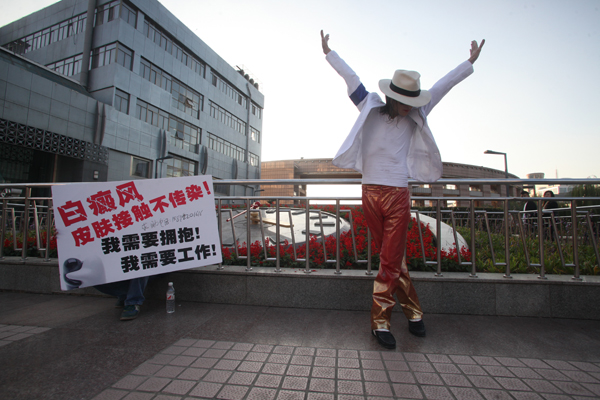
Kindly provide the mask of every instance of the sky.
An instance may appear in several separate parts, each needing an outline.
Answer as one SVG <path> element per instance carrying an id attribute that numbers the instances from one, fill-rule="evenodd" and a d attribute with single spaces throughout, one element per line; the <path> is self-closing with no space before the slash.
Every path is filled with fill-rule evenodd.
<path id="1" fill-rule="evenodd" d="M 600 0 L 534 0 L 530 1 L 486 0 L 423 0 L 419 1 L 389 0 L 307 0 L 299 1 L 265 0 L 161 0 L 162 4 L 186 25 L 230 65 L 243 67 L 258 81 L 265 98 L 262 133 L 262 161 L 303 158 L 333 158 L 359 113 L 347 96 L 345 82 L 326 62 L 321 48 L 320 29 L 330 34 L 329 44 L 358 74 L 368 91 L 378 91 L 378 80 L 391 79 L 396 68 L 420 71 L 422 88 L 427 89 L 448 72 L 468 58 L 471 40 L 487 40 L 473 74 L 453 89 L 429 115 L 428 122 L 440 149 L 443 161 L 469 164 L 504 170 L 504 157 L 484 154 L 485 149 L 506 153 L 509 172 L 525 179 L 528 173 L 543 172 L 546 178 L 573 178 L 600 177 L 600 95 Z M 2 1 L 1 26 L 55 2 L 51 0 L 23 0 L 16 2 Z"/>

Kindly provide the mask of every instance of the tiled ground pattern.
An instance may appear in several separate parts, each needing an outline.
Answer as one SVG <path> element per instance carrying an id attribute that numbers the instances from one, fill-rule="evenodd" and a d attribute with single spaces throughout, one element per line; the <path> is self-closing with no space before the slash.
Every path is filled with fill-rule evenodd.
<path id="1" fill-rule="evenodd" d="M 0 324 L 0 347 L 12 343 L 17 340 L 23 339 L 39 333 L 44 332 L 52 328 L 33 326 L 12 325 Z"/>
<path id="2" fill-rule="evenodd" d="M 341 350 L 306 347 L 284 346 L 189 339 L 182 339 L 139 366 L 128 375 L 93 399 L 98 400 L 164 400 L 209 398 L 239 400 L 303 399 L 307 400 L 434 399 L 456 399 L 460 400 L 481 399 L 544 399 L 548 400 L 600 398 L 600 363 L 574 362 L 521 358 L 426 354 L 382 351 Z"/>

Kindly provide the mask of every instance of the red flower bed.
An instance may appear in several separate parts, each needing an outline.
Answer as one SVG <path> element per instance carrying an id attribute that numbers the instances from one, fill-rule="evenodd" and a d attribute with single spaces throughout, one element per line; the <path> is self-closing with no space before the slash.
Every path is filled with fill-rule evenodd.
<path id="1" fill-rule="evenodd" d="M 436 270 L 435 266 L 427 266 L 423 261 L 423 254 L 427 261 L 435 260 L 437 256 L 437 251 L 435 238 L 428 225 L 421 223 L 422 229 L 423 247 L 420 242 L 418 225 L 413 217 L 409 223 L 407 239 L 407 262 L 413 270 Z M 311 235 L 309 242 L 309 262 L 310 268 L 335 268 L 335 262 L 326 263 L 326 260 L 335 260 L 337 240 L 333 235 L 326 237 L 324 247 L 321 239 Z M 365 217 L 360 206 L 341 206 L 341 210 L 351 210 L 356 246 L 356 252 L 360 260 L 367 260 L 367 229 Z M 352 240 L 352 232 L 348 231 L 340 234 L 340 264 L 343 269 L 366 269 L 366 264 L 356 262 Z M 306 244 L 301 245 L 296 248 L 296 259 L 294 255 L 294 249 L 287 241 L 280 245 L 280 267 L 304 268 L 304 262 L 294 261 L 298 258 L 304 259 L 306 254 Z M 260 240 L 250 244 L 251 265 L 270 266 L 275 266 L 275 261 L 266 261 L 264 249 Z M 458 257 L 456 247 L 447 251 L 441 251 L 442 263 L 446 268 L 458 270 Z M 224 265 L 246 265 L 247 260 L 238 258 L 233 248 L 229 247 L 222 247 L 223 261 Z M 377 268 L 379 261 L 379 249 L 372 242 L 371 251 L 373 269 Z M 316 205 L 310 207 L 334 214 L 336 209 L 332 205 L 320 206 Z M 275 244 L 267 244 L 267 258 L 274 258 L 276 253 Z M 464 247 L 460 250 L 462 261 L 470 261 L 471 255 L 469 250 Z M 246 257 L 248 251 L 246 243 L 242 243 L 238 248 L 238 256 Z"/>

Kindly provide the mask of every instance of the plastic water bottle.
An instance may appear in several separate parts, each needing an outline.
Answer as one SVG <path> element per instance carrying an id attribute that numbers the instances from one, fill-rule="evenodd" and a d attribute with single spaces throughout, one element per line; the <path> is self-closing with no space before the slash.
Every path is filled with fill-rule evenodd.
<path id="1" fill-rule="evenodd" d="M 168 285 L 168 289 L 166 295 L 166 309 L 167 313 L 174 313 L 175 311 L 175 290 L 173 284 L 173 282 L 169 282 Z"/>

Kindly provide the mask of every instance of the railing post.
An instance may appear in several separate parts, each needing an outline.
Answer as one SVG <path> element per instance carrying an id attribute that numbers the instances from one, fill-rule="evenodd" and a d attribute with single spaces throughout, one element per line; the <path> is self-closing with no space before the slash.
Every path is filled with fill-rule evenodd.
<path id="1" fill-rule="evenodd" d="M 308 274 L 312 271 L 310 271 L 310 215 L 309 200 L 307 196 L 305 206 L 306 211 L 305 216 L 305 233 L 306 231 L 305 240 L 306 245 L 305 262 L 305 268 L 304 272 Z"/>
<path id="2" fill-rule="evenodd" d="M 223 237 L 222 239 L 223 234 L 222 219 L 221 214 L 222 204 L 222 200 L 219 198 L 217 201 L 217 212 L 219 235 L 221 250 L 223 247 Z M 224 268 L 223 263 L 219 263 L 217 267 L 217 270 L 224 270 Z M 234 245 L 237 249 L 237 242 L 236 244 L 234 240 Z"/>
<path id="3" fill-rule="evenodd" d="M 280 199 L 276 199 L 276 241 L 275 245 L 276 249 L 276 259 L 275 272 L 281 272 L 280 257 Z M 293 229 L 293 226 L 291 226 L 291 229 Z"/>
<path id="4" fill-rule="evenodd" d="M 470 277 L 474 278 L 478 278 L 476 271 L 476 250 L 475 246 L 476 242 L 475 221 L 475 214 L 474 201 L 472 198 L 470 201 L 470 208 L 471 230 L 471 263 L 472 269 Z"/>
<path id="5" fill-rule="evenodd" d="M 7 212 L 7 199 L 3 197 L 2 202 L 2 224 L 0 232 L 0 260 L 4 259 L 3 251 L 4 247 L 4 241 L 6 224 Z"/>
<path id="6" fill-rule="evenodd" d="M 512 279 L 510 268 L 510 233 L 509 218 L 508 205 L 509 201 L 507 196 L 504 202 L 504 222 L 505 230 L 504 228 L 505 234 L 505 258 L 506 268 L 504 278 L 508 278 Z"/>
<path id="7" fill-rule="evenodd" d="M 248 197 L 246 200 L 246 214 L 247 224 L 246 222 L 247 230 L 247 235 L 246 239 L 247 247 L 247 262 L 246 271 L 250 271 L 252 270 L 251 263 L 251 222 L 252 224 L 251 217 L 250 204 L 250 200 Z"/>
<path id="8" fill-rule="evenodd" d="M 437 247 L 436 258 L 437 256 L 437 270 L 435 276 L 438 277 L 442 277 L 441 264 L 441 225 L 442 221 L 441 212 L 441 201 L 436 199 L 436 216 L 437 222 L 436 227 Z"/>
<path id="9" fill-rule="evenodd" d="M 49 263 L 50 259 L 50 254 L 51 230 L 52 208 L 53 204 L 52 203 L 52 199 L 49 199 L 48 202 L 47 214 L 46 219 L 46 252 L 44 261 Z M 0 242 L 1 243 L 3 243 L 3 241 Z"/>
<path id="10" fill-rule="evenodd" d="M 545 275 L 545 267 L 544 262 L 545 264 L 544 249 L 544 238 L 543 215 L 543 210 L 542 201 L 540 198 L 538 201 L 538 228 L 539 246 L 540 268 L 540 275 L 537 277 L 540 279 L 548 279 Z"/>
<path id="11" fill-rule="evenodd" d="M 29 200 L 31 196 L 31 188 L 27 187 L 25 190 L 25 197 L 24 214 L 22 222 L 23 232 L 22 255 L 22 259 L 25 260 L 27 259 L 27 252 L 28 230 L 29 206 Z M 16 241 L 16 237 L 12 239 Z"/>
<path id="12" fill-rule="evenodd" d="M 342 274 L 341 270 L 340 269 L 340 245 L 341 240 L 340 235 L 340 200 L 336 198 L 336 269 L 335 274 Z"/>
<path id="13" fill-rule="evenodd" d="M 580 274 L 580 269 L 578 253 L 578 223 L 576 205 L 576 200 L 572 200 L 571 205 L 572 230 L 573 261 L 575 266 L 574 271 L 574 275 L 571 279 L 581 281 Z M 595 240 L 592 236 L 591 240 Z"/>

